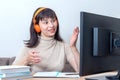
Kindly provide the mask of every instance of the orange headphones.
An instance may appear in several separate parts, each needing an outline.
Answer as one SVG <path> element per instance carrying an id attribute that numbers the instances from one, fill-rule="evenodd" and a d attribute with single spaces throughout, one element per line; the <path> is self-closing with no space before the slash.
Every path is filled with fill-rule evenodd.
<path id="1" fill-rule="evenodd" d="M 41 30 L 39 25 L 37 24 L 36 23 L 35 17 L 43 10 L 46 8 L 43 7 L 41 8 L 39 8 L 35 13 L 33 17 L 34 28 L 37 33 L 39 33 Z"/>

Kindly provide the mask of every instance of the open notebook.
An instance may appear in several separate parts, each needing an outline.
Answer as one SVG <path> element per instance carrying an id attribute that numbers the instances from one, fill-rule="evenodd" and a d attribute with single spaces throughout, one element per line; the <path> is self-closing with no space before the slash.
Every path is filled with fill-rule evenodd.
<path id="1" fill-rule="evenodd" d="M 33 77 L 61 77 L 66 78 L 64 77 L 68 78 L 66 77 L 73 78 L 79 78 L 79 76 L 80 78 L 79 73 L 73 72 L 38 72 L 34 74 Z"/>

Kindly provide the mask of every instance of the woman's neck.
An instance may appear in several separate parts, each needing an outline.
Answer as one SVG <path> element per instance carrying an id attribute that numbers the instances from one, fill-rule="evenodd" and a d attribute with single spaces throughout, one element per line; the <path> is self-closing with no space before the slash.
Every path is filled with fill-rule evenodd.
<path id="1" fill-rule="evenodd" d="M 50 37 L 40 35 L 41 38 L 44 39 L 54 39 L 54 36 L 50 36 Z"/>

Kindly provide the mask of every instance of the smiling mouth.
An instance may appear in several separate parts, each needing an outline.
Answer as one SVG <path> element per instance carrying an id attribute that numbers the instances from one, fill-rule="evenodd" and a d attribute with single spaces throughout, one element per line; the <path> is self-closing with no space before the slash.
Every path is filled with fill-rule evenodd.
<path id="1" fill-rule="evenodd" d="M 55 31 L 55 29 L 50 29 L 49 31 L 52 33 L 56 32 Z"/>

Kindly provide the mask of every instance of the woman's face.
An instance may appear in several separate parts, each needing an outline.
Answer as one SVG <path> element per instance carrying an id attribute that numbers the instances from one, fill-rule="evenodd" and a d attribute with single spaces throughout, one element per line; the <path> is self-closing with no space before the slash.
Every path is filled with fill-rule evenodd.
<path id="1" fill-rule="evenodd" d="M 39 21 L 39 25 L 41 29 L 41 36 L 44 37 L 53 37 L 55 34 L 57 30 L 58 23 L 57 19 L 53 18 L 55 19 L 49 18 L 44 18 L 44 19 Z"/>

